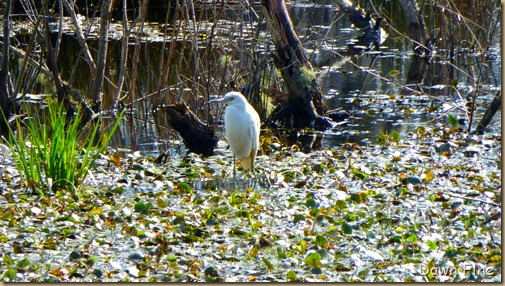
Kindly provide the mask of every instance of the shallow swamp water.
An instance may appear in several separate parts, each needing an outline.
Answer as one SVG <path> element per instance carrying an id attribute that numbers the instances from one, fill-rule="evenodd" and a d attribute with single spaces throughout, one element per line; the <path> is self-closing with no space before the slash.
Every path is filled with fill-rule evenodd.
<path id="1" fill-rule="evenodd" d="M 79 193 L 79 201 L 62 190 L 42 198 L 26 190 L 6 147 L 2 144 L 0 236 L 3 281 L 72 282 L 246 281 L 353 282 L 501 282 L 501 111 L 482 135 L 466 131 L 469 123 L 465 107 L 476 87 L 464 69 L 453 70 L 443 56 L 433 59 L 422 84 L 406 84 L 413 59 L 402 42 L 388 36 L 380 51 L 366 52 L 358 57 L 339 56 L 355 32 L 344 19 L 336 21 L 337 10 L 333 5 L 290 4 L 290 13 L 301 37 L 305 42 L 329 109 L 338 109 L 345 113 L 344 119 L 325 132 L 268 130 L 262 131 L 262 148 L 253 174 L 239 170 L 237 179 L 232 178 L 232 157 L 220 124 L 221 110 L 198 110 L 203 119 L 211 113 L 221 138 L 215 156 L 205 157 L 187 153 L 177 135 L 166 126 L 164 118 L 124 121 L 114 149 L 100 159 Z M 480 83 L 474 120 L 479 119 L 501 86 L 501 53 L 497 42 L 487 53 L 488 67 Z M 151 69 L 138 77 L 146 96 L 155 90 L 157 54 L 162 46 L 160 37 L 143 42 L 141 69 Z M 61 62 L 74 63 L 76 43 L 67 40 Z M 460 48 L 459 61 L 470 63 L 481 56 Z M 170 158 L 162 164 L 153 161 L 162 152 L 168 152 Z M 174 85 L 180 95 L 189 92 L 187 87 Z M 147 103 L 138 112 L 145 112 L 155 104 Z M 75 83 L 86 82 L 85 70 Z M 111 59 L 117 60 L 120 55 L 111 53 Z"/>

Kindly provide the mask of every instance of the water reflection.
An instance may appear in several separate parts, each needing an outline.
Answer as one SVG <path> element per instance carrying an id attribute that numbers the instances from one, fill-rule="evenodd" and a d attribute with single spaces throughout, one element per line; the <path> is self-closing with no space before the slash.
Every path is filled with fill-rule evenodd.
<path id="1" fill-rule="evenodd" d="M 359 35 L 347 20 L 330 1 L 316 4 L 297 3 L 289 8 L 292 19 L 313 63 L 329 110 L 338 109 L 346 111 L 350 116 L 325 133 L 310 134 L 294 131 L 283 137 L 287 145 L 298 145 L 303 152 L 329 147 L 340 146 L 344 143 L 357 143 L 361 145 L 375 143 L 379 134 L 385 132 L 391 134 L 393 130 L 403 133 L 418 126 L 429 124 L 432 119 L 426 107 L 439 104 L 438 100 L 457 101 L 461 105 L 465 104 L 465 94 L 458 99 L 451 90 L 450 83 L 456 80 L 461 91 L 465 91 L 465 86 L 474 84 L 466 72 L 479 57 L 463 51 L 455 59 L 458 63 L 454 65 L 439 59 L 422 59 L 405 52 L 404 43 L 391 38 L 386 40 L 380 53 L 374 51 L 355 56 L 343 53 L 348 43 Z M 175 52 L 170 61 L 183 63 L 189 67 L 183 76 L 191 78 L 191 67 L 195 66 L 191 43 L 187 41 L 173 41 L 165 44 L 161 41 L 142 41 L 138 47 L 130 44 L 128 53 L 133 54 L 136 48 L 140 49 L 139 73 L 136 79 L 139 91 L 129 86 L 129 93 L 139 93 L 132 100 L 144 98 L 149 99 L 131 109 L 121 126 L 121 132 L 115 142 L 116 146 L 137 149 L 154 155 L 159 152 L 183 153 L 181 144 L 174 144 L 172 140 L 179 138 L 168 125 L 167 114 L 161 111 L 163 105 L 172 103 L 180 98 L 191 98 L 192 87 L 181 83 L 181 77 L 162 71 L 163 64 L 159 57 L 173 46 Z M 63 35 L 59 61 L 62 77 L 86 94 L 91 76 L 87 65 L 81 58 L 80 47 L 74 37 Z M 490 94 L 501 85 L 501 68 L 499 43 L 496 43 L 496 49 L 491 51 L 490 66 L 481 77 L 481 85 L 489 86 Z M 110 40 L 108 56 L 111 67 L 107 69 L 106 77 L 114 79 L 119 74 L 120 64 L 121 43 L 117 40 Z M 220 121 L 208 114 L 206 108 L 196 109 L 207 99 L 203 95 L 196 98 L 196 102 L 189 102 L 200 117 L 211 122 Z M 251 9 L 234 10 L 227 6 L 224 11 L 230 19 L 236 19 L 238 12 L 246 22 L 255 18 Z M 198 20 L 210 19 L 203 6 L 198 8 Z M 226 77 L 221 69 L 209 70 L 214 78 Z M 224 52 L 217 49 L 210 54 L 202 55 L 214 60 Z M 115 93 L 115 86 L 111 82 L 104 87 L 104 93 Z M 433 96 L 424 98 L 413 95 L 415 90 L 423 91 Z M 223 33 L 236 33 L 234 23 L 228 23 L 230 30 Z M 250 45 L 250 33 L 241 44 Z M 162 25 L 153 24 L 152 30 L 160 29 Z M 231 44 L 226 52 L 236 53 Z M 412 90 L 402 89 L 399 85 L 408 85 Z M 256 2 L 253 11 L 262 11 Z M 206 79 L 198 79 L 201 85 L 207 84 Z M 201 23 L 202 29 L 208 29 L 207 24 Z M 465 116 L 458 110 L 455 116 Z M 89 42 L 93 50 L 96 43 Z M 162 87 L 163 77 L 168 78 Z M 122 103 L 128 105 L 132 101 Z"/>

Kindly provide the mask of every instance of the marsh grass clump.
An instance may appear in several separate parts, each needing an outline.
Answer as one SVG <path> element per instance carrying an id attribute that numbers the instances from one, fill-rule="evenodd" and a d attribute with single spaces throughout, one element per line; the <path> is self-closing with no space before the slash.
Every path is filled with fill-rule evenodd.
<path id="1" fill-rule="evenodd" d="M 28 114 L 28 120 L 15 119 L 16 131 L 9 129 L 9 139 L 5 139 L 13 155 L 16 167 L 22 178 L 26 187 L 35 191 L 44 196 L 49 190 L 69 190 L 76 197 L 76 189 L 84 180 L 100 154 L 106 147 L 122 117 L 122 112 L 109 133 L 102 133 L 101 138 L 94 138 L 99 134 L 100 118 L 94 124 L 91 131 L 81 127 L 82 112 L 78 109 L 75 116 L 68 116 L 63 104 L 47 97 L 46 101 L 48 108 L 47 115 L 42 117 L 37 114 Z"/>

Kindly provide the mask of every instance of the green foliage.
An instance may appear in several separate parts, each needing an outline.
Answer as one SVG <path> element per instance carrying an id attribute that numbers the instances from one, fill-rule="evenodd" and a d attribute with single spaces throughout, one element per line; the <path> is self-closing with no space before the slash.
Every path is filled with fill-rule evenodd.
<path id="1" fill-rule="evenodd" d="M 304 261 L 307 266 L 312 268 L 315 267 L 320 267 L 321 265 L 321 263 L 320 263 L 322 259 L 321 255 L 317 252 L 313 252 L 309 254 L 308 254 L 305 259 Z"/>
<path id="2" fill-rule="evenodd" d="M 287 278 L 290 282 L 294 282 L 297 281 L 297 274 L 292 270 L 291 270 L 286 273 L 286 280 Z"/>
<path id="3" fill-rule="evenodd" d="M 437 246 L 436 243 L 430 240 L 426 240 L 428 241 L 426 242 L 430 249 L 430 250 L 435 251 L 437 250 Z"/>
<path id="4" fill-rule="evenodd" d="M 400 140 L 400 136 L 398 132 L 394 130 L 389 136 L 389 133 L 387 131 L 379 133 L 377 137 L 377 144 L 381 145 L 382 146 L 386 146 L 390 145 L 391 142 L 398 144 L 399 144 Z"/>
<path id="5" fill-rule="evenodd" d="M 323 236 L 319 235 L 317 235 L 315 241 L 317 245 L 323 249 L 328 249 L 329 247 L 329 243 L 327 238 Z"/>
<path id="6" fill-rule="evenodd" d="M 352 234 L 352 228 L 348 223 L 344 222 L 342 224 L 342 229 L 345 234 Z"/>
<path id="7" fill-rule="evenodd" d="M 85 138 L 85 129 L 80 127 L 82 113 L 78 109 L 75 117 L 68 118 L 62 103 L 58 103 L 49 98 L 47 100 L 49 114 L 44 119 L 34 114 L 28 114 L 30 119 L 22 124 L 21 119 L 16 119 L 17 134 L 15 135 L 13 130 L 9 130 L 10 138 L 7 142 L 12 152 L 18 171 L 25 180 L 27 186 L 35 190 L 42 195 L 47 191 L 59 189 L 69 189 L 75 194 L 76 187 L 83 182 L 94 163 L 104 149 L 111 138 L 123 114 L 121 113 L 109 134 L 104 133 L 98 141 L 97 146 L 93 145 L 99 129 L 100 118 L 95 125 L 88 138 Z M 82 145 L 82 141 L 88 141 Z"/>
<path id="8" fill-rule="evenodd" d="M 3 197 L 7 202 L 0 212 L 0 243 L 13 250 L 1 259 L 5 281 L 71 281 L 126 280 L 142 282 L 193 281 L 218 282 L 233 276 L 242 281 L 389 282 L 434 281 L 457 281 L 469 278 L 461 276 L 444 276 L 428 271 L 448 262 L 477 261 L 494 272 L 478 278 L 498 282 L 501 262 L 499 209 L 501 174 L 495 160 L 469 160 L 463 155 L 468 145 L 486 155 L 492 145 L 497 158 L 500 152 L 499 136 L 489 135 L 488 139 L 467 141 L 463 146 L 453 139 L 439 141 L 437 131 L 414 129 L 409 133 L 401 133 L 401 144 L 395 145 L 393 133 L 388 134 L 388 146 L 369 145 L 365 148 L 336 148 L 326 152 L 308 154 L 288 154 L 287 149 L 275 149 L 258 159 L 256 178 L 233 179 L 219 176 L 230 172 L 231 151 L 224 160 L 221 156 L 173 158 L 162 165 L 142 156 L 129 156 L 130 164 L 116 173 L 92 172 L 103 185 L 81 189 L 78 203 L 60 190 L 48 200 L 25 194 L 17 179 L 6 180 Z M 67 241 L 83 237 L 93 242 L 93 249 L 82 247 L 67 247 Z M 230 267 L 220 267 L 219 271 L 206 265 L 222 263 L 243 268 L 250 275 L 236 276 L 236 271 Z M 424 271 L 396 270 L 388 273 L 386 267 L 407 264 Z M 22 253 L 35 253 L 46 258 L 44 263 L 28 259 Z M 122 270 L 119 265 L 122 256 L 134 263 Z M 355 269 L 359 258 L 370 265 L 366 269 Z M 441 158 L 438 152 L 448 150 L 456 156 Z M 463 199 L 456 193 L 462 185 L 468 190 Z M 61 268 L 61 259 L 67 261 L 67 268 Z M 107 234 L 111 232 L 119 234 L 112 239 Z M 187 178 L 188 171 L 199 176 Z M 132 189 L 136 195 L 127 195 Z M 215 174 L 208 177 L 203 172 Z"/>
<path id="9" fill-rule="evenodd" d="M 272 270 L 274 269 L 274 265 L 267 259 L 263 257 L 262 260 L 265 264 L 267 266 L 268 270 Z"/>
<path id="10" fill-rule="evenodd" d="M 178 182 L 177 185 L 179 189 L 180 189 L 182 193 L 191 194 L 193 192 L 191 186 L 188 184 L 184 182 Z"/>
<path id="11" fill-rule="evenodd" d="M 450 114 L 448 114 L 447 117 L 450 122 L 452 126 L 453 127 L 457 127 L 459 124 L 458 120 L 452 115 Z"/>

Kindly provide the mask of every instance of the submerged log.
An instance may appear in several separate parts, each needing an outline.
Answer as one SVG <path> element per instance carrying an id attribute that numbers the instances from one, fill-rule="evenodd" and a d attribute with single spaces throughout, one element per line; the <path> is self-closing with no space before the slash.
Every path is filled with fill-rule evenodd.
<path id="1" fill-rule="evenodd" d="M 183 102 L 167 106 L 163 110 L 167 112 L 170 126 L 176 130 L 181 136 L 185 145 L 189 150 L 191 152 L 208 156 L 213 155 L 214 149 L 217 145 L 218 139 L 213 129 L 203 123 L 191 109 Z"/>
<path id="2" fill-rule="evenodd" d="M 289 96 L 287 105 L 275 110 L 270 117 L 269 121 L 274 122 L 278 120 L 282 122 L 288 128 L 292 127 L 296 128 L 313 127 L 317 129 L 325 129 L 331 127 L 330 119 L 324 117 L 326 112 L 321 92 L 314 73 L 301 43 L 294 29 L 285 4 L 284 0 L 261 0 L 262 6 L 267 20 L 276 49 L 274 57 L 274 62 L 276 66 L 280 71 L 289 91 Z"/>

